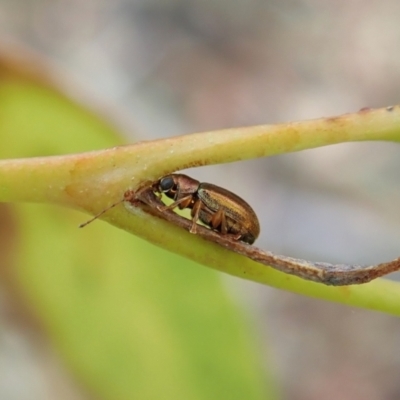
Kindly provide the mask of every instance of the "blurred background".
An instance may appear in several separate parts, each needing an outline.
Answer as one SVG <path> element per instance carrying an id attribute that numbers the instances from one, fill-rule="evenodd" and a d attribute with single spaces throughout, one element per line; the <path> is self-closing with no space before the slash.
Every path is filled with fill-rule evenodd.
<path id="1" fill-rule="evenodd" d="M 224 128 L 310 119 L 357 111 L 363 107 L 381 107 L 400 103 L 400 2 L 393 0 L 378 1 L 250 0 L 235 2 L 220 0 L 34 0 L 0 0 L 0 35 L 4 42 L 17 40 L 45 55 L 74 77 L 81 90 L 113 106 L 135 141 Z M 393 143 L 357 143 L 333 146 L 263 159 L 191 170 L 189 174 L 200 180 L 217 184 L 237 193 L 252 205 L 260 218 L 262 233 L 256 245 L 280 254 L 317 261 L 337 263 L 372 264 L 399 257 L 400 227 L 400 176 L 400 149 Z M 270 359 L 284 398 L 304 400 L 335 399 L 400 399 L 400 320 L 386 315 L 313 300 L 221 275 L 230 293 L 244 306 L 264 346 L 262 350 Z M 75 389 L 57 366 L 57 360 L 15 325 L 7 312 L 4 298 L 0 336 L 0 399 L 44 399 L 43 394 L 62 387 L 67 399 Z M 26 373 L 13 374 L 17 369 Z"/>

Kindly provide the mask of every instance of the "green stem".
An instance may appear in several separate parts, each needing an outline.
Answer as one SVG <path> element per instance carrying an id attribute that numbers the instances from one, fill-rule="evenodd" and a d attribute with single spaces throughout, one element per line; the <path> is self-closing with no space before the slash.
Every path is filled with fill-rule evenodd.
<path id="1" fill-rule="evenodd" d="M 366 110 L 338 117 L 278 125 L 241 128 L 195 134 L 119 147 L 101 151 L 66 156 L 0 161 L 0 202 L 33 202 L 56 203 L 87 211 L 94 214 L 123 197 L 123 193 L 129 189 L 135 190 L 141 182 L 154 180 L 170 172 L 191 167 L 244 160 L 350 141 L 383 140 L 398 141 L 400 136 L 400 106 L 382 109 Z M 396 315 L 400 314 L 400 285 L 380 279 L 362 286 L 328 287 L 281 273 L 186 232 L 178 227 L 144 213 L 140 208 L 133 209 L 130 214 L 120 206 L 104 214 L 104 219 L 111 221 L 115 225 L 142 237 L 162 247 L 229 274 L 297 293 L 350 305 L 383 311 Z"/>

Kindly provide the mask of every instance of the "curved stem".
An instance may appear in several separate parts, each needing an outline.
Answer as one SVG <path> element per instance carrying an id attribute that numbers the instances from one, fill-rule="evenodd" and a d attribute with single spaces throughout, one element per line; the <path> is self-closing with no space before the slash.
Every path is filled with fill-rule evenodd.
<path id="1" fill-rule="evenodd" d="M 366 110 L 338 117 L 293 123 L 232 129 L 189 135 L 113 148 L 101 151 L 65 156 L 0 161 L 0 201 L 7 202 L 13 201 L 52 202 L 83 210 L 96 214 L 106 207 L 123 199 L 126 190 L 136 190 L 143 182 L 152 181 L 173 171 L 197 166 L 230 162 L 289 152 L 343 142 L 373 140 L 400 140 L 400 106 L 374 110 Z M 400 289 L 398 284 L 379 280 L 365 285 L 340 288 L 328 287 L 305 281 L 291 275 L 283 274 L 213 243 L 207 242 L 197 235 L 191 235 L 173 224 L 145 213 L 141 208 L 133 207 L 130 213 L 118 206 L 101 216 L 117 226 L 140 236 L 160 246 L 209 266 L 236 276 L 303 294 L 362 307 L 400 314 Z M 332 269 L 321 263 L 309 263 L 284 257 L 277 258 L 270 253 L 252 249 L 255 255 L 272 265 L 286 268 L 286 272 L 293 272 L 296 268 L 300 276 L 305 270 L 308 277 L 312 270 L 318 275 L 322 269 Z M 328 278 L 324 275 L 325 283 L 354 283 L 346 280 L 336 280 L 341 268 Z M 381 269 L 386 271 L 395 265 L 382 264 Z"/>

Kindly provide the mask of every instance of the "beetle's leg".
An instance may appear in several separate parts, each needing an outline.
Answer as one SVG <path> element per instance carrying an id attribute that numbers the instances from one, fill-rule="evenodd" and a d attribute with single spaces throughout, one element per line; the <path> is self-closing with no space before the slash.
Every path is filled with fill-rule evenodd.
<path id="1" fill-rule="evenodd" d="M 197 221 L 199 218 L 199 214 L 201 210 L 203 204 L 201 200 L 197 200 L 194 204 L 191 212 L 192 220 L 192 226 L 190 229 L 190 233 L 196 233 Z"/>
<path id="2" fill-rule="evenodd" d="M 210 223 L 211 227 L 215 229 L 219 228 L 220 232 L 225 235 L 226 234 L 227 234 L 228 229 L 227 225 L 225 212 L 220 208 L 212 217 Z"/>
<path id="3" fill-rule="evenodd" d="M 222 235 L 226 235 L 233 240 L 237 241 L 238 240 L 242 237 L 241 233 L 234 234 L 230 233 L 228 233 L 228 227 L 225 212 L 221 209 L 220 209 L 212 216 L 210 224 L 214 229 L 221 228 L 219 229 Z"/>
<path id="4" fill-rule="evenodd" d="M 192 195 L 188 195 L 178 200 L 167 206 L 158 206 L 157 208 L 159 211 L 172 210 L 177 207 L 178 207 L 181 209 L 187 208 L 191 202 L 193 197 Z"/>
<path id="5" fill-rule="evenodd" d="M 242 236 L 241 232 L 236 234 L 232 233 L 228 233 L 228 227 L 227 223 L 226 216 L 225 212 L 221 211 L 221 220 L 220 225 L 221 233 L 228 236 L 234 240 L 236 241 L 240 239 Z"/>
<path id="6" fill-rule="evenodd" d="M 239 234 L 228 234 L 227 236 L 236 241 L 242 238 L 242 234 L 238 233 Z"/>

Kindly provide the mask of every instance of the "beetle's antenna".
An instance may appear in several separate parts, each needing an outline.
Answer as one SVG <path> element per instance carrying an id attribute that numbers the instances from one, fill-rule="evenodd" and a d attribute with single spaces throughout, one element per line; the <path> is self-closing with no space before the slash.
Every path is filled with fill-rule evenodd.
<path id="1" fill-rule="evenodd" d="M 125 196 L 122 200 L 118 200 L 120 201 L 114 203 L 108 207 L 104 209 L 93 217 L 87 221 L 79 225 L 79 228 L 82 228 L 86 226 L 98 218 L 106 212 L 118 205 L 126 200 Z"/>

